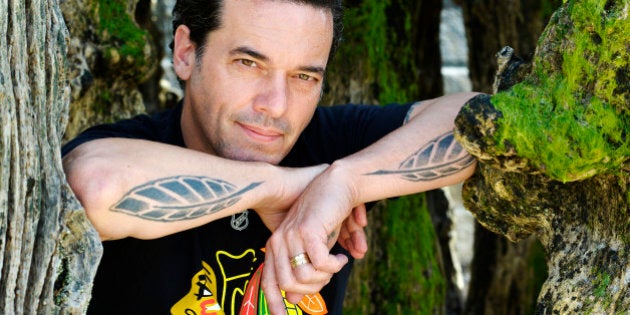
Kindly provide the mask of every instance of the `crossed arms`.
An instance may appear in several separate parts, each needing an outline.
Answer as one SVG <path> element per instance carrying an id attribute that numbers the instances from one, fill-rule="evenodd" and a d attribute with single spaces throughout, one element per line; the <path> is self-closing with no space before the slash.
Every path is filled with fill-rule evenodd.
<path id="1" fill-rule="evenodd" d="M 301 168 L 285 168 L 264 163 L 232 161 L 195 151 L 148 141 L 112 138 L 91 141 L 81 145 L 64 157 L 64 167 L 70 184 L 102 239 L 117 239 L 132 236 L 138 238 L 155 238 L 196 227 L 247 209 L 253 209 L 274 233 L 268 242 L 263 286 L 272 314 L 284 311 L 279 288 L 286 290 L 289 301 L 297 303 L 303 294 L 319 291 L 346 262 L 346 257 L 330 255 L 328 251 L 339 235 L 342 224 L 346 222 L 346 231 L 359 231 L 361 223 L 351 215 L 353 209 L 367 202 L 429 190 L 460 182 L 472 174 L 475 162 L 452 137 L 453 120 L 462 105 L 475 94 L 463 93 L 426 101 L 410 110 L 406 124 L 360 152 L 336 161 L 332 164 Z M 306 252 L 313 263 L 291 269 L 288 258 Z M 159 193 L 165 189 L 171 192 L 167 195 Z"/>

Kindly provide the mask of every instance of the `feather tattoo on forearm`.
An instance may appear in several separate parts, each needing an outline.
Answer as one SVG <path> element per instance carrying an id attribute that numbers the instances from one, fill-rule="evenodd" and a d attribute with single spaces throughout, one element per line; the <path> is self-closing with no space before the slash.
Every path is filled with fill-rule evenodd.
<path id="1" fill-rule="evenodd" d="M 259 186 L 263 182 L 254 182 L 241 189 L 230 183 L 222 180 L 197 176 L 177 176 L 168 177 L 148 182 L 132 189 L 111 208 L 112 211 L 119 212 L 153 221 L 170 222 L 185 220 L 189 220 L 220 211 L 236 203 L 242 198 L 243 194 Z"/>
<path id="2" fill-rule="evenodd" d="M 402 162 L 397 170 L 380 170 L 366 175 L 384 175 L 397 174 L 401 175 L 404 179 L 415 182 L 422 181 L 429 181 L 451 175 L 463 169 L 472 164 L 474 160 L 455 139 L 452 132 L 448 132 L 435 139 Z"/>

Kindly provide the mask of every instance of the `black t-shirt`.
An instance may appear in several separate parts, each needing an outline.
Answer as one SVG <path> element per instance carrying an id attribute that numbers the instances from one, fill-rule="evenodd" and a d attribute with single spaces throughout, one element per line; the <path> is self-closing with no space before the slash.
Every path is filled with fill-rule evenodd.
<path id="1" fill-rule="evenodd" d="M 140 240 L 132 238 L 104 242 L 104 254 L 97 271 L 88 314 L 169 314 L 231 314 L 238 314 L 245 295 L 246 301 L 260 303 L 258 296 L 261 291 L 256 272 L 264 260 L 263 249 L 270 233 L 254 211 L 246 210 L 239 214 L 218 220 L 196 228 L 153 240 Z M 298 167 L 329 163 L 363 149 L 401 125 L 409 108 L 409 104 L 383 106 L 349 105 L 317 108 L 315 115 L 288 155 L 280 164 L 286 166 Z M 181 102 L 177 107 L 151 116 L 142 115 L 115 123 L 92 127 L 64 146 L 62 151 L 64 155 L 80 144 L 95 139 L 111 137 L 137 138 L 180 146 L 184 146 L 180 123 L 182 106 Z M 351 267 L 350 262 L 320 293 L 330 314 L 340 314 L 346 285 Z M 332 251 L 337 253 L 345 251 L 337 244 Z M 306 311 L 296 310 L 291 314 L 310 314 Z"/>

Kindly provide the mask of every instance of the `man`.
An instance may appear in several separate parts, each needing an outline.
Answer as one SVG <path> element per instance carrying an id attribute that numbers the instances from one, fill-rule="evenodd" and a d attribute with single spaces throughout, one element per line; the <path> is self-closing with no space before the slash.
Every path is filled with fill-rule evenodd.
<path id="1" fill-rule="evenodd" d="M 64 147 L 64 167 L 70 184 L 104 242 L 105 252 L 95 280 L 89 313 L 253 314 L 294 312 L 300 314 L 340 313 L 348 270 L 341 271 L 348 259 L 337 246 L 329 251 L 340 234 L 351 255 L 361 257 L 366 251 L 362 226 L 366 225 L 362 203 L 428 190 L 462 181 L 473 172 L 474 162 L 453 139 L 451 131 L 456 112 L 473 94 L 455 95 L 415 104 L 384 106 L 341 106 L 317 108 L 326 66 L 340 35 L 340 1 L 239 0 L 207 1 L 179 1 L 174 10 L 173 68 L 185 85 L 185 96 L 178 108 L 162 113 L 92 128 Z"/>

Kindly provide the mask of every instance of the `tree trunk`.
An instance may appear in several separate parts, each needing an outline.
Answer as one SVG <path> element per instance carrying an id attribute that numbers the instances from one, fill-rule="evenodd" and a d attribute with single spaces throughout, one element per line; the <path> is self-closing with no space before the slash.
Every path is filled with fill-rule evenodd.
<path id="1" fill-rule="evenodd" d="M 61 167 L 59 150 L 62 140 L 71 138 L 87 126 L 130 116 L 145 111 L 144 102 L 158 103 L 164 101 L 155 97 L 156 87 L 147 82 L 142 88 L 155 96 L 144 101 L 137 86 L 154 75 L 159 54 L 152 37 L 136 24 L 151 29 L 147 0 L 87 1 L 70 0 L 61 2 L 28 1 L 28 7 L 18 2 L 0 3 L 0 35 L 0 57 L 1 147 L 0 206 L 1 294 L 0 313 L 83 313 L 88 302 L 92 279 L 101 253 L 100 241 L 66 183 Z M 442 94 L 438 37 L 439 16 L 441 1 L 356 1 L 347 1 L 346 41 L 330 69 L 324 104 L 355 103 L 382 103 L 429 98 Z M 447 245 L 440 248 L 440 240 L 432 227 L 426 199 L 441 202 L 440 197 L 430 193 L 389 201 L 370 213 L 370 252 L 364 262 L 359 262 L 348 292 L 346 312 L 359 314 L 453 313 L 458 302 L 444 302 L 452 287 L 449 272 Z M 60 8 L 70 29 L 68 34 Z"/>
<path id="2" fill-rule="evenodd" d="M 151 77 L 157 67 L 158 48 L 147 30 L 139 27 L 136 18 L 144 22 L 145 26 L 150 24 L 147 17 L 151 12 L 145 9 L 147 1 L 143 0 L 137 11 L 138 0 L 87 1 L 77 0 L 67 0 L 60 3 L 63 14 L 70 30 L 68 49 L 68 59 L 71 65 L 70 84 L 72 91 L 72 100 L 69 113 L 69 123 L 65 133 L 65 140 L 71 139 L 84 129 L 98 123 L 111 122 L 145 112 L 143 97 L 138 89 L 139 85 Z"/>
<path id="3" fill-rule="evenodd" d="M 92 283 L 102 251 L 100 240 L 66 182 L 61 163 L 60 149 L 63 137 L 70 138 L 83 129 L 97 122 L 109 121 L 144 111 L 140 95 L 136 90 L 137 85 L 152 72 L 155 64 L 153 47 L 145 31 L 139 30 L 133 20 L 136 1 L 99 2 L 93 1 L 65 1 L 60 5 L 56 1 L 0 2 L 0 70 L 0 117 L 3 127 L 0 131 L 0 248 L 1 256 L 0 314 L 83 314 L 90 298 Z M 64 21 L 69 21 L 70 34 Z"/>
<path id="4" fill-rule="evenodd" d="M 0 314 L 24 314 L 83 313 L 87 305 L 91 284 L 102 249 L 98 236 L 87 220 L 81 208 L 66 183 L 61 164 L 60 148 L 62 135 L 68 119 L 69 91 L 67 87 L 68 72 L 67 61 L 67 29 L 56 2 L 52 1 L 0 2 L 0 51 L 0 118 L 2 122 L 0 132 L 0 251 L 1 257 Z"/>
<path id="5" fill-rule="evenodd" d="M 471 277 L 468 296 L 465 309 L 465 314 L 533 314 L 535 302 L 546 274 L 545 264 L 541 263 L 542 249 L 538 241 L 533 237 L 522 240 L 517 243 L 511 242 L 477 224 L 475 231 L 475 253 L 471 266 Z M 545 0 L 529 1 L 519 0 L 507 1 L 486 0 L 482 1 L 462 0 L 455 0 L 463 8 L 469 47 L 469 67 L 473 90 L 490 93 L 506 87 L 494 86 L 497 64 L 496 53 L 505 45 L 511 45 L 523 59 L 524 63 L 530 62 L 535 50 L 536 42 L 554 9 L 562 2 L 558 0 Z M 514 84 L 504 80 L 503 85 Z"/>
<path id="6" fill-rule="evenodd" d="M 549 275 L 542 289 L 536 308 L 537 314 L 576 313 L 616 314 L 628 312 L 630 308 L 629 274 L 630 226 L 628 186 L 630 182 L 630 142 L 627 135 L 630 130 L 630 52 L 628 48 L 630 24 L 630 1 L 566 1 L 554 15 L 539 41 L 531 69 L 519 70 L 521 61 L 514 57 L 510 49 L 503 50 L 498 63 L 497 86 L 509 87 L 525 74 L 522 82 L 503 92 L 470 100 L 457 119 L 457 137 L 481 161 L 475 176 L 466 183 L 464 192 L 467 206 L 486 227 L 514 241 L 535 233 L 546 250 Z"/>
<path id="7" fill-rule="evenodd" d="M 473 0 L 454 0 L 463 10 L 469 48 L 469 67 L 473 90 L 487 93 L 491 93 L 497 66 L 496 59 L 492 57 L 504 46 L 511 45 L 525 61 L 531 61 L 536 45 L 537 40 L 546 24 L 551 14 L 563 1 L 557 0 L 512 0 L 508 1 L 494 0 L 477 1 Z"/>
<path id="8" fill-rule="evenodd" d="M 441 59 L 439 48 L 439 26 L 442 1 L 346 1 L 345 40 L 329 68 L 326 91 L 322 104 L 362 103 L 371 104 L 419 100 L 442 95 Z M 442 313 L 461 307 L 461 295 L 454 283 L 453 268 L 448 245 L 448 234 L 434 231 L 426 200 L 437 201 L 429 205 L 440 205 L 431 212 L 444 227 L 450 225 L 446 217 L 447 208 L 443 194 L 437 191 L 379 204 L 369 215 L 368 235 L 370 251 L 364 260 L 356 262 L 346 297 L 344 314 L 373 314 Z"/>

